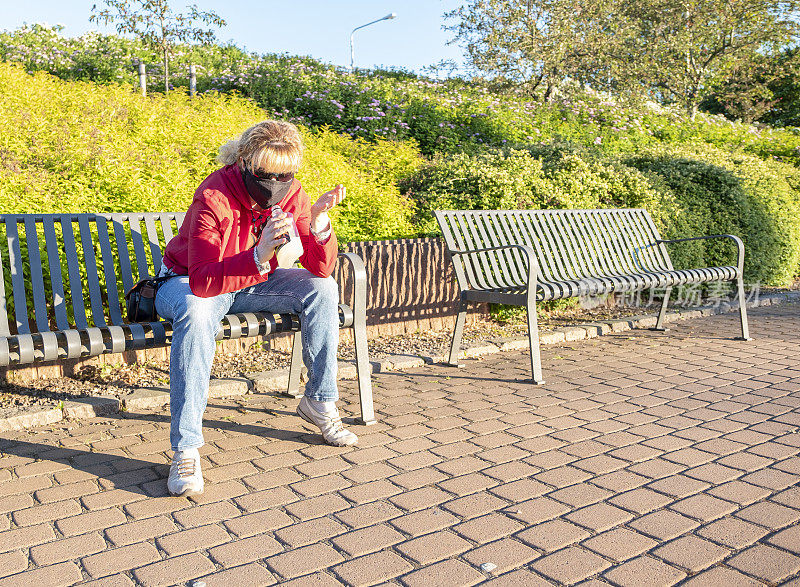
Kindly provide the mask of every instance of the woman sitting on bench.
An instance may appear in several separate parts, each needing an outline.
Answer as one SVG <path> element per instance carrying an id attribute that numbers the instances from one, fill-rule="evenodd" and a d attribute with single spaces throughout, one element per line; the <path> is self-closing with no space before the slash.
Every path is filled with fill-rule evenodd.
<path id="1" fill-rule="evenodd" d="M 335 403 L 338 399 L 337 379 L 338 313 L 339 291 L 331 276 L 337 257 L 337 240 L 326 213 L 345 198 L 345 188 L 340 185 L 319 197 L 313 206 L 295 175 L 301 163 L 303 147 L 299 132 L 292 123 L 268 120 L 245 130 L 241 137 L 221 147 L 218 162 L 224 166 L 207 177 L 198 187 L 179 232 L 166 246 L 161 275 L 175 275 L 160 286 L 156 299 L 157 314 L 172 322 L 173 331 L 170 358 L 171 446 L 174 453 L 167 486 L 171 495 L 182 496 L 201 494 L 204 486 L 198 450 L 203 444 L 202 424 L 215 348 L 215 336 L 225 314 L 251 312 L 291 313 L 300 316 L 302 327 L 303 359 L 310 376 L 297 410 L 299 417 L 320 427 L 326 443 L 341 446 L 357 444 L 357 436 L 343 427 Z M 291 267 L 298 258 L 303 268 Z"/>

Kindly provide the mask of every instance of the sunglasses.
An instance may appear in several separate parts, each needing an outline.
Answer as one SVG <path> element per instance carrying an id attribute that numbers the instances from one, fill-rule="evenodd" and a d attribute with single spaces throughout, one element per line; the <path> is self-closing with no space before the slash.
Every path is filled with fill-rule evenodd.
<path id="1" fill-rule="evenodd" d="M 294 180 L 294 172 L 290 172 L 286 173 L 255 173 L 253 174 L 257 179 L 262 180 L 272 180 L 280 182 L 288 182 Z"/>

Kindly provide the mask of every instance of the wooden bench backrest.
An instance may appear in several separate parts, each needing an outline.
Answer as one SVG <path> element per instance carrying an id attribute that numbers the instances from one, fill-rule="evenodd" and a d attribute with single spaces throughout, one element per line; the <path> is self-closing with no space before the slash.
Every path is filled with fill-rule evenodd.
<path id="1" fill-rule="evenodd" d="M 120 325 L 124 323 L 124 292 L 140 279 L 159 272 L 163 247 L 177 231 L 185 217 L 183 213 L 121 213 L 115 214 L 0 214 L 0 336 Z"/>
<path id="2" fill-rule="evenodd" d="M 539 266 L 539 280 L 547 282 L 566 281 L 605 275 L 621 275 L 641 272 L 634 259 L 634 250 L 653 243 L 661 238 L 648 212 L 643 209 L 598 209 L 594 210 L 565 210 L 435 211 L 446 245 L 450 251 L 474 250 L 512 244 L 528 245 L 534 249 Z M 526 264 L 522 251 L 508 250 L 454 256 L 454 269 L 462 288 L 487 289 L 517 287 L 526 284 Z M 639 250 L 638 258 L 645 270 L 653 271 L 673 269 L 664 245 Z"/>

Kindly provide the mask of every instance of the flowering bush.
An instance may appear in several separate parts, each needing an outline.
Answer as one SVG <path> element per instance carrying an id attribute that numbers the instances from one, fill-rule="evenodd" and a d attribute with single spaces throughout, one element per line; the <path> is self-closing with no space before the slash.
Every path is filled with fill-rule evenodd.
<path id="1" fill-rule="evenodd" d="M 0 152 L 0 211 L 5 213 L 90 211 L 170 211 L 187 209 L 198 183 L 217 167 L 215 159 L 219 145 L 265 117 L 262 110 L 240 97 L 210 94 L 192 100 L 183 92 L 143 97 L 124 86 L 62 81 L 42 73 L 30 76 L 18 67 L 0 63 L 0 136 L 5 137 Z M 340 182 L 348 187 L 348 198 L 334 216 L 335 228 L 342 241 L 399 237 L 412 234 L 411 205 L 395 186 L 396 175 L 411 173 L 420 163 L 420 154 L 413 144 L 364 143 L 327 131 L 312 133 L 303 128 L 307 150 L 306 162 L 298 175 L 312 198 Z"/>
<path id="2" fill-rule="evenodd" d="M 379 70 L 350 72 L 312 59 L 285 55 L 249 55 L 232 45 L 187 46 L 180 46 L 174 59 L 174 86 L 188 87 L 188 64 L 197 64 L 198 92 L 238 93 L 256 102 L 272 116 L 286 118 L 312 128 L 325 126 L 352 137 L 414 139 L 424 154 L 474 152 L 486 146 L 519 148 L 534 143 L 558 141 L 597 147 L 608 153 L 633 152 L 650 145 L 683 143 L 702 141 L 728 150 L 739 149 L 761 158 L 800 164 L 800 134 L 793 129 L 758 127 L 730 121 L 719 115 L 700 114 L 692 121 L 681 111 L 655 105 L 625 106 L 608 97 L 574 88 L 554 104 L 543 105 L 513 91 L 496 92 L 480 82 L 457 79 L 438 81 L 403 72 Z M 0 59 L 22 63 L 27 71 L 46 71 L 62 78 L 135 84 L 138 60 L 146 61 L 149 75 L 158 78 L 161 74 L 158 57 L 135 41 L 92 33 L 72 39 L 60 37 L 60 29 L 36 25 L 0 35 Z"/>
<path id="3" fill-rule="evenodd" d="M 780 284 L 800 273 L 799 197 L 800 129 L 753 126 L 702 113 L 690 121 L 682 111 L 651 104 L 625 105 L 609 97 L 576 88 L 547 105 L 511 91 L 495 91 L 479 81 L 429 79 L 400 71 L 349 71 L 306 58 L 283 55 L 249 55 L 234 46 L 180 46 L 174 61 L 174 92 L 167 98 L 159 92 L 146 99 L 134 95 L 137 62 L 146 61 L 149 75 L 160 76 L 157 57 L 134 41 L 91 33 L 71 40 L 60 36 L 59 29 L 36 25 L 0 35 L 0 60 L 20 64 L 26 72 L 45 71 L 63 79 L 106 83 L 106 89 L 89 84 L 62 84 L 44 75 L 26 76 L 21 69 L 0 65 L 0 131 L 8 143 L 0 152 L 0 209 L 7 211 L 118 210 L 183 208 L 196 185 L 212 168 L 217 144 L 264 116 L 291 120 L 304 128 L 310 156 L 301 178 L 313 194 L 340 182 L 348 184 L 350 197 L 338 212 L 337 231 L 344 240 L 389 238 L 437 232 L 431 213 L 435 208 L 646 207 L 667 238 L 729 231 L 744 236 L 748 249 L 748 280 Z M 715 242 L 702 242 L 675 248 L 676 264 L 696 266 L 730 262 L 730 253 Z M 199 98 L 191 101 L 186 94 L 189 63 L 197 65 Z"/>
<path id="4" fill-rule="evenodd" d="M 19 63 L 30 73 L 37 71 L 45 71 L 63 79 L 134 84 L 137 80 L 138 60 L 152 61 L 155 57 L 152 53 L 142 48 L 135 42 L 119 37 L 88 33 L 76 38 L 66 38 L 59 35 L 61 26 L 49 27 L 37 24 L 30 26 L 24 26 L 12 33 L 0 33 L 0 57 L 3 61 Z"/>

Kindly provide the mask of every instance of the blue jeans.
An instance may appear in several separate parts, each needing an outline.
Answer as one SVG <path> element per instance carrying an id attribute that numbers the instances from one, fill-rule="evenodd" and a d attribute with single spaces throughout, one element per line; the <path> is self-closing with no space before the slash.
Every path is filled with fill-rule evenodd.
<path id="1" fill-rule="evenodd" d="M 220 321 L 226 314 L 252 312 L 292 313 L 300 316 L 302 328 L 303 360 L 310 374 L 304 394 L 311 399 L 322 401 L 338 401 L 337 376 L 337 351 L 339 335 L 338 286 L 332 278 L 319 278 L 303 268 L 275 269 L 267 281 L 241 290 L 207 298 L 197 297 L 191 293 L 188 276 L 175 276 L 161 284 L 156 297 L 156 310 L 160 316 L 171 321 L 173 329 L 170 357 L 170 390 L 171 422 L 170 439 L 173 450 L 197 448 L 203 445 L 202 418 L 207 402 L 211 369 L 216 346 L 215 337 L 221 326 Z"/>

